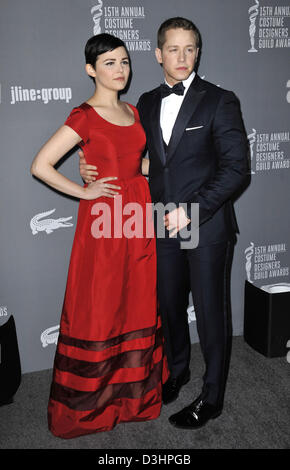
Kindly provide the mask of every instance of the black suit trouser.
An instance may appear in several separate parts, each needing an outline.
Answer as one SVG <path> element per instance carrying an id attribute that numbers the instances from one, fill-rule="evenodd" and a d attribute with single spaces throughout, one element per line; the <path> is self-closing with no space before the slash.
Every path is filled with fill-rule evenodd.
<path id="1" fill-rule="evenodd" d="M 229 292 L 230 288 L 229 277 L 233 251 L 233 242 L 224 242 L 192 249 L 181 249 L 178 238 L 157 238 L 157 282 L 158 296 L 165 340 L 165 347 L 171 376 L 176 377 L 185 372 L 189 367 L 191 347 L 187 310 L 190 290 L 191 290 L 196 317 L 196 322 L 201 348 L 205 363 L 205 369 L 202 392 L 203 397 L 209 403 L 222 406 L 229 363 L 232 331 L 230 313 Z"/>

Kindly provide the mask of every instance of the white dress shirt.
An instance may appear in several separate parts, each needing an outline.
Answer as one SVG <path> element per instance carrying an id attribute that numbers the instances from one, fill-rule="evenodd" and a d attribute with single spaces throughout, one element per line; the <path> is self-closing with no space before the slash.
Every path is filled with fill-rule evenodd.
<path id="1" fill-rule="evenodd" d="M 173 93 L 162 99 L 160 117 L 160 124 L 164 141 L 168 145 L 176 119 L 185 96 L 187 91 L 193 80 L 195 76 L 194 70 L 191 75 L 187 79 L 182 81 L 185 88 L 183 95 L 177 95 Z M 170 87 L 170 86 L 165 79 L 165 83 Z"/>

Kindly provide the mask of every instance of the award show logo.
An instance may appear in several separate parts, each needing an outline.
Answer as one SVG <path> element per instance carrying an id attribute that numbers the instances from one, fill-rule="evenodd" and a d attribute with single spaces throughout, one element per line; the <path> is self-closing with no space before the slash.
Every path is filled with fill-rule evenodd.
<path id="1" fill-rule="evenodd" d="M 246 259 L 245 268 L 248 282 L 252 283 L 257 280 L 289 276 L 289 266 L 282 265 L 281 259 L 287 252 L 287 247 L 286 243 L 281 243 L 257 246 L 251 241 L 250 244 L 244 251 Z"/>
<path id="2" fill-rule="evenodd" d="M 129 51 L 151 51 L 151 40 L 143 37 L 144 36 L 140 28 L 140 26 L 145 24 L 146 15 L 145 14 L 145 6 L 129 6 L 123 5 L 113 6 L 105 6 L 103 0 L 99 0 L 91 9 L 91 13 L 94 25 L 93 30 L 94 35 L 100 34 L 101 32 L 113 35 L 124 41 Z M 141 20 L 144 22 L 140 24 Z"/>
<path id="3" fill-rule="evenodd" d="M 286 170 L 290 168 L 290 131 L 266 132 L 259 132 L 254 128 L 252 128 L 252 132 L 247 136 L 248 138 L 250 148 L 251 168 L 251 173 L 253 174 L 281 170 Z"/>
<path id="4" fill-rule="evenodd" d="M 52 219 L 42 219 L 53 213 L 57 210 L 55 209 L 49 211 L 37 214 L 31 219 L 30 223 L 30 227 L 33 235 L 37 234 L 44 231 L 48 234 L 52 233 L 55 229 L 71 227 L 74 225 L 66 221 L 72 219 L 72 216 L 64 218 Z"/>
<path id="5" fill-rule="evenodd" d="M 40 338 L 42 345 L 43 348 L 47 347 L 50 344 L 57 344 L 59 333 L 59 325 L 58 325 L 51 327 L 43 331 L 40 337 Z"/>
<path id="6" fill-rule="evenodd" d="M 102 8 L 103 4 L 102 0 L 98 0 L 98 4 L 92 7 L 91 9 L 91 13 L 93 16 L 94 26 L 93 31 L 94 35 L 102 34 L 101 33 L 102 31 L 101 30 L 100 21 L 103 13 Z"/>
<path id="7" fill-rule="evenodd" d="M 253 53 L 265 49 L 290 48 L 290 37 L 289 33 L 290 19 L 290 6 L 288 5 L 283 6 L 279 5 L 273 6 L 260 6 L 260 0 L 254 0 L 255 3 L 248 8 L 249 22 L 249 28 L 250 48 L 248 52 Z"/>
<path id="8" fill-rule="evenodd" d="M 251 47 L 248 51 L 249 52 L 257 52 L 257 49 L 253 46 L 255 46 L 255 42 L 256 24 L 256 17 L 258 16 L 259 2 L 258 0 L 255 0 L 255 5 L 251 6 L 248 11 L 250 23 L 249 30 L 250 39 Z"/>

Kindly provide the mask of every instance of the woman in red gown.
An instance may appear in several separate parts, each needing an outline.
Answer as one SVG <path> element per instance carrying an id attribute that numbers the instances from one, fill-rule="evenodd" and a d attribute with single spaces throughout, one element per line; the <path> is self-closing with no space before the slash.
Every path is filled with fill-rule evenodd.
<path id="1" fill-rule="evenodd" d="M 137 109 L 119 100 L 118 93 L 125 88 L 130 74 L 130 63 L 128 51 L 122 41 L 108 34 L 101 34 L 91 38 L 86 44 L 86 72 L 94 79 L 96 86 L 94 96 L 72 111 L 62 127 L 52 136 L 35 157 L 31 169 L 32 174 L 58 190 L 80 198 L 78 217 L 69 268 L 66 290 L 60 324 L 60 331 L 54 364 L 53 378 L 48 407 L 49 430 L 58 437 L 69 438 L 100 431 L 111 430 L 117 423 L 150 420 L 158 417 L 161 409 L 161 387 L 168 377 L 167 363 L 164 354 L 160 318 L 157 314 L 156 283 L 156 252 L 152 218 L 147 216 L 151 201 L 147 180 L 142 174 L 142 152 L 145 146 L 145 134 L 140 122 Z M 77 143 L 82 148 L 88 163 L 98 166 L 103 177 L 83 187 L 69 180 L 54 169 L 54 165 Z"/>

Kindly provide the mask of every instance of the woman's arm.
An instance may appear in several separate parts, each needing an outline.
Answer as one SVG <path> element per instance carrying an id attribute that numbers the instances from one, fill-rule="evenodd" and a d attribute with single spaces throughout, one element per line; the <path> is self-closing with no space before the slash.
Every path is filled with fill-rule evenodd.
<path id="1" fill-rule="evenodd" d="M 78 153 L 78 154 L 80 158 L 79 163 L 79 169 L 81 177 L 83 178 L 86 183 L 89 183 L 96 180 L 95 175 L 98 175 L 97 168 L 96 166 L 88 165 L 86 162 L 83 151 L 81 149 Z M 149 174 L 149 158 L 142 158 L 141 166 L 141 170 L 143 175 L 148 176 Z"/>
<path id="2" fill-rule="evenodd" d="M 78 198 L 84 198 L 85 194 L 84 188 L 70 180 L 57 171 L 54 166 L 65 154 L 81 141 L 80 136 L 68 126 L 62 125 L 55 133 L 42 147 L 34 159 L 31 166 L 31 174 L 40 179 L 55 189 Z"/>
<path id="3" fill-rule="evenodd" d="M 142 158 L 142 174 L 146 176 L 150 175 L 149 174 L 149 158 Z"/>
<path id="4" fill-rule="evenodd" d="M 55 133 L 42 147 L 34 159 L 31 166 L 31 174 L 40 179 L 55 189 L 75 197 L 83 199 L 94 199 L 103 195 L 110 197 L 117 193 L 109 188 L 118 189 L 120 187 L 105 183 L 105 181 L 118 178 L 112 177 L 103 178 L 90 185 L 89 187 L 85 188 L 67 178 L 57 171 L 54 166 L 64 155 L 82 140 L 80 136 L 72 129 L 68 126 L 62 125 Z"/>

